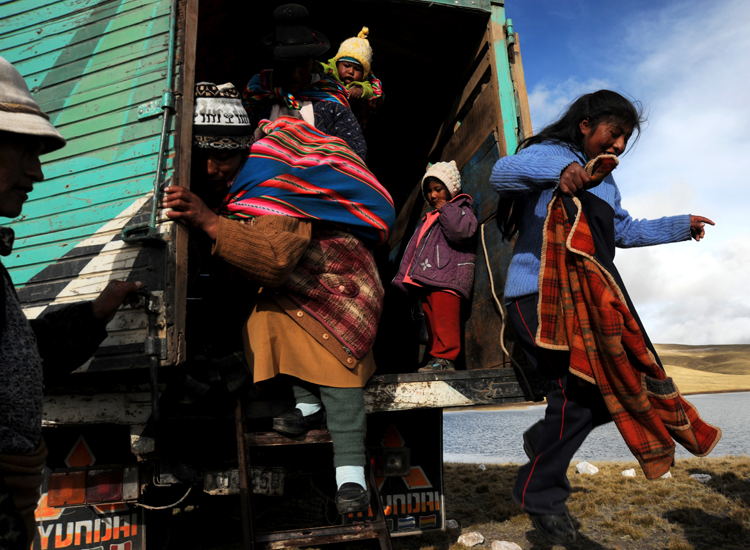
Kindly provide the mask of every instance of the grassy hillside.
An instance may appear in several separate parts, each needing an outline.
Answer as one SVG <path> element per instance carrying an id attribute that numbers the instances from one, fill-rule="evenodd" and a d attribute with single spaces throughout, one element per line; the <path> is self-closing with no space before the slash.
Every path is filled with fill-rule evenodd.
<path id="1" fill-rule="evenodd" d="M 669 376 L 673 377 L 682 394 L 750 390 L 750 345 L 721 345 L 693 346 L 673 344 L 656 344 L 655 347 Z"/>

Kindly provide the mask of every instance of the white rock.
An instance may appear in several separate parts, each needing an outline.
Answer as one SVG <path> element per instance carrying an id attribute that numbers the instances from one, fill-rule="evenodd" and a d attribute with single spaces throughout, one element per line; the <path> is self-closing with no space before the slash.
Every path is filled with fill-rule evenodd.
<path id="1" fill-rule="evenodd" d="M 708 483 L 711 479 L 711 476 L 707 474 L 693 474 L 689 476 L 689 477 L 699 482 L 700 483 L 704 484 Z"/>
<path id="2" fill-rule="evenodd" d="M 636 474 L 635 469 L 629 469 L 621 472 L 621 475 L 625 477 L 636 477 Z"/>
<path id="3" fill-rule="evenodd" d="M 468 532 L 463 534 L 459 537 L 457 542 L 467 547 L 471 547 L 480 544 L 484 543 L 484 538 L 482 534 L 478 532 Z"/>
<path id="4" fill-rule="evenodd" d="M 483 464 L 479 464 L 478 467 L 479 470 L 484 471 L 486 470 L 486 466 Z"/>
<path id="5" fill-rule="evenodd" d="M 496 541 L 498 540 L 492 542 L 492 547 L 491 545 L 492 550 L 522 550 L 522 547 L 515 543 L 506 541 Z"/>
<path id="6" fill-rule="evenodd" d="M 671 471 L 667 471 L 666 473 L 659 477 L 662 479 L 667 479 L 672 478 L 672 476 Z"/>
<path id="7" fill-rule="evenodd" d="M 445 525 L 446 529 L 458 529 L 459 525 L 457 521 L 453 519 L 449 519 L 448 521 L 447 519 Z"/>
<path id="8" fill-rule="evenodd" d="M 599 469 L 595 466 L 585 461 L 576 464 L 576 469 L 579 474 L 586 474 L 593 475 L 599 472 Z"/>

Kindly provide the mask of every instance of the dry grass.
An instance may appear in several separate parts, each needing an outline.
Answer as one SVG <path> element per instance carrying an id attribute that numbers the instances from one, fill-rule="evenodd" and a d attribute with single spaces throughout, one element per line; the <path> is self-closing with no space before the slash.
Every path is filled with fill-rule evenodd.
<path id="1" fill-rule="evenodd" d="M 724 345 L 692 346 L 672 344 L 655 344 L 656 349 L 669 376 L 673 378 L 682 394 L 750 390 L 750 345 Z"/>
<path id="2" fill-rule="evenodd" d="M 596 476 L 577 475 L 572 466 L 568 473 L 574 492 L 569 501 L 570 512 L 579 531 L 579 541 L 567 548 L 585 550 L 626 549 L 639 550 L 655 549 L 684 550 L 729 550 L 750 548 L 750 460 L 746 457 L 679 460 L 672 470 L 673 479 L 650 481 L 646 480 L 636 463 L 599 463 L 600 472 Z M 534 531 L 528 518 L 511 500 L 509 495 L 518 467 L 513 465 L 487 465 L 486 471 L 480 471 L 475 464 L 446 464 L 446 510 L 448 518 L 457 520 L 461 527 L 460 531 L 394 539 L 395 550 L 464 550 L 455 542 L 461 531 L 477 530 L 483 534 L 486 542 L 476 549 L 488 549 L 493 540 L 507 540 L 520 545 L 524 549 L 551 549 Z M 713 478 L 706 486 L 688 478 L 693 473 L 709 473 Z M 623 478 L 620 471 L 635 467 L 637 478 Z"/>

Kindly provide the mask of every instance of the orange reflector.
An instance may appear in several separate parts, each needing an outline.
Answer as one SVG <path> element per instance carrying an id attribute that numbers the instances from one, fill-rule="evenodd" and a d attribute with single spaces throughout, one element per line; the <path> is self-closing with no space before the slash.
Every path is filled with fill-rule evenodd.
<path id="1" fill-rule="evenodd" d="M 61 507 L 79 504 L 85 504 L 86 500 L 86 471 L 52 473 L 49 477 L 47 500 L 48 507 Z"/>
<path id="2" fill-rule="evenodd" d="M 117 502 L 122 501 L 122 469 L 105 469 L 103 470 L 89 470 L 86 491 L 86 499 L 88 503 Z"/>

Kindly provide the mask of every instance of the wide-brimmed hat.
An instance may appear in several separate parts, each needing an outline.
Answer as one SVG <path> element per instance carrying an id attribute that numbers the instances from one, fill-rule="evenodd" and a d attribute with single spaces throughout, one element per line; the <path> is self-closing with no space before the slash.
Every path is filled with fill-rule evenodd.
<path id="1" fill-rule="evenodd" d="M 247 149 L 251 141 L 252 133 L 249 117 L 242 105 L 239 93 L 232 83 L 218 85 L 207 82 L 200 82 L 196 84 L 193 133 L 193 142 L 195 146 L 204 149 L 238 150 Z"/>
<path id="2" fill-rule="evenodd" d="M 49 153 L 57 150 L 65 146 L 66 141 L 60 133 L 49 121 L 49 117 L 32 98 L 27 85 L 20 73 L 13 65 L 4 58 L 0 57 L 0 131 L 37 136 L 41 138 L 44 146 L 43 153 Z"/>
<path id="3" fill-rule="evenodd" d="M 304 6 L 297 4 L 286 4 L 274 9 L 273 16 L 275 23 L 275 33 L 266 36 L 261 42 L 271 50 L 275 59 L 285 61 L 300 61 L 314 58 L 328 51 L 330 47 L 330 43 L 324 35 L 316 31 L 311 30 L 308 24 L 309 14 Z"/>

